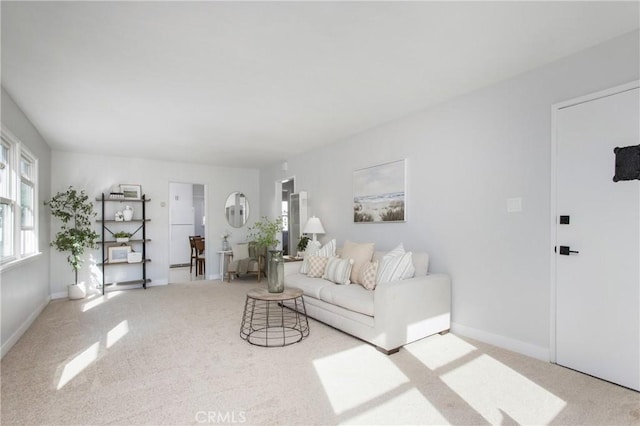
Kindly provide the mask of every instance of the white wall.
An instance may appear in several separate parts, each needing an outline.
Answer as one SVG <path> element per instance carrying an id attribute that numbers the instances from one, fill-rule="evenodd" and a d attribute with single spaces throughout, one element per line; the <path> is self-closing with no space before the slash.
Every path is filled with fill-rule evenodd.
<path id="1" fill-rule="evenodd" d="M 634 32 L 526 74 L 373 129 L 336 144 L 289 159 L 287 175 L 295 175 L 297 190 L 309 191 L 310 213 L 320 217 L 328 234 L 321 239 L 337 238 L 339 244 L 348 239 L 363 242 L 375 242 L 378 249 L 390 249 L 402 241 L 408 250 L 426 250 L 431 256 L 431 271 L 450 273 L 453 281 L 452 319 L 458 332 L 548 360 L 550 307 L 549 258 L 550 249 L 550 109 L 552 104 L 639 78 L 639 32 Z M 408 171 L 408 222 L 400 224 L 353 224 L 352 170 L 407 157 Z M 275 208 L 274 181 L 283 177 L 280 163 L 261 171 L 261 210 L 271 214 Z M 523 197 L 523 212 L 506 213 L 506 200 L 511 197 Z"/>
<path id="2" fill-rule="evenodd" d="M 8 270 L 3 270 L 0 275 L 1 323 L 0 333 L 2 346 L 1 351 L 2 357 L 13 346 L 49 301 L 49 236 L 50 232 L 49 219 L 49 213 L 40 206 L 38 215 L 39 237 L 38 243 L 41 254 Z M 38 197 L 41 202 L 50 197 L 49 178 L 51 174 L 51 150 L 42 137 L 2 87 L 1 102 L 1 121 L 38 159 L 38 172 L 39 180 Z"/>
<path id="3" fill-rule="evenodd" d="M 234 191 L 243 191 L 257 211 L 259 202 L 258 189 L 258 169 L 224 168 L 193 164 L 84 154 L 52 151 L 52 168 L 54 172 L 51 183 L 52 192 L 56 193 L 72 185 L 79 189 L 85 189 L 92 199 L 119 183 L 141 184 L 143 193 L 152 200 L 147 206 L 147 216 L 151 221 L 147 227 L 147 237 L 152 240 L 147 246 L 148 257 L 152 260 L 147 267 L 147 277 L 152 279 L 151 285 L 168 283 L 169 261 L 169 182 L 187 182 L 205 185 L 207 203 L 206 208 L 207 276 L 212 277 L 219 272 L 219 258 L 216 252 L 221 248 L 220 234 L 229 227 L 224 216 L 224 207 L 227 196 Z M 72 273 L 61 254 L 54 250 L 51 254 L 51 290 L 54 297 L 66 295 L 65 285 L 73 280 Z M 246 227 L 232 230 L 231 241 L 245 241 Z M 91 282 L 90 267 L 84 267 L 80 277 Z M 135 266 L 112 266 L 123 272 L 128 268 L 138 268 Z M 100 258 L 100 251 L 96 250 L 90 253 L 94 260 Z M 248 225 L 252 224 L 257 216 L 252 214 Z M 100 231 L 97 223 L 96 230 Z"/>

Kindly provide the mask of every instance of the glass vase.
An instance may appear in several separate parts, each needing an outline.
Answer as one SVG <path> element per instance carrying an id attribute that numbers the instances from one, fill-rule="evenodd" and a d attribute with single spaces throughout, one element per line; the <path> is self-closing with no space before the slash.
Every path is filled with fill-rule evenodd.
<path id="1" fill-rule="evenodd" d="M 269 261 L 267 273 L 268 285 L 268 291 L 271 293 L 280 293 L 284 291 L 284 262 L 282 250 L 269 250 Z"/>
<path id="2" fill-rule="evenodd" d="M 228 241 L 225 237 L 222 242 L 222 251 L 228 251 L 230 250 L 230 246 Z"/>

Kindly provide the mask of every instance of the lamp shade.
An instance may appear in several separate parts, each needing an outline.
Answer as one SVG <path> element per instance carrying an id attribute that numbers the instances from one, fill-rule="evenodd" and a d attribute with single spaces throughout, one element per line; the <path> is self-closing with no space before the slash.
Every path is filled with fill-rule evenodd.
<path id="1" fill-rule="evenodd" d="M 310 217 L 312 218 L 309 218 L 305 226 L 304 225 L 303 233 L 312 234 L 322 234 L 326 233 L 321 222 L 319 218 L 314 216 Z"/>

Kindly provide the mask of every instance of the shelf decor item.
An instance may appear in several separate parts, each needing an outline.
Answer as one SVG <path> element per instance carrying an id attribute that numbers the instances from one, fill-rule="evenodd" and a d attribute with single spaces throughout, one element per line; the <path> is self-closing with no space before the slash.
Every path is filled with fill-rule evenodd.
<path id="1" fill-rule="evenodd" d="M 131 251 L 133 252 L 129 252 L 127 256 L 127 262 L 130 263 L 138 263 L 142 262 L 142 253 L 140 252 L 135 252 Z"/>
<path id="2" fill-rule="evenodd" d="M 96 243 L 100 236 L 92 228 L 92 218 L 96 215 L 93 204 L 89 199 L 84 190 L 78 191 L 71 186 L 64 192 L 59 192 L 49 200 L 44 201 L 44 205 L 49 207 L 53 216 L 62 222 L 59 230 L 50 245 L 61 252 L 68 252 L 67 260 L 75 274 L 75 283 L 68 286 L 68 294 L 70 299 L 80 299 L 86 297 L 86 290 L 83 283 L 78 283 L 78 271 L 81 267 L 83 262 L 83 256 L 85 249 L 98 247 Z"/>
<path id="3" fill-rule="evenodd" d="M 123 231 L 121 231 L 114 234 L 113 235 L 116 240 L 117 243 L 125 243 L 129 242 L 129 238 L 133 235 L 131 233 Z"/>
<path id="4" fill-rule="evenodd" d="M 132 207 L 128 205 L 127 205 L 123 211 L 123 215 L 124 221 L 130 221 L 132 220 L 134 211 Z"/>
<path id="5" fill-rule="evenodd" d="M 122 192 L 124 200 L 140 200 L 142 194 L 141 185 L 121 184 L 120 187 L 120 191 Z"/>
<path id="6" fill-rule="evenodd" d="M 131 251 L 131 247 L 126 245 L 120 246 L 113 246 L 108 248 L 108 263 L 112 264 L 117 263 L 123 263 L 128 261 L 128 255 Z"/>

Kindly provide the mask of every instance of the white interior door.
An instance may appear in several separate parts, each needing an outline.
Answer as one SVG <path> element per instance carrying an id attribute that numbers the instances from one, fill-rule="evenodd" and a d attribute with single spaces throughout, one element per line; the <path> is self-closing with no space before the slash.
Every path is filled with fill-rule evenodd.
<path id="1" fill-rule="evenodd" d="M 557 246 L 570 247 L 570 255 L 556 253 L 556 360 L 558 364 L 640 391 L 640 180 L 613 182 L 615 167 L 614 148 L 640 144 L 640 97 L 639 88 L 565 107 L 557 112 L 556 130 L 557 156 L 556 163 L 557 215 L 569 216 L 569 224 L 556 224 Z"/>

